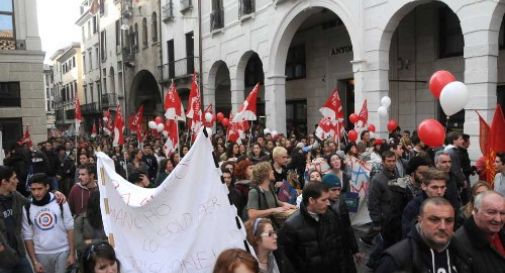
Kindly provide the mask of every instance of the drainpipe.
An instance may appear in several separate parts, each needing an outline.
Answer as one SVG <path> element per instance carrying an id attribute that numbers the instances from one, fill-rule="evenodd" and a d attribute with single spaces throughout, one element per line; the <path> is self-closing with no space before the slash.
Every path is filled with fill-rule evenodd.
<path id="1" fill-rule="evenodd" d="M 201 0 L 198 0 L 198 18 L 199 38 L 199 68 L 200 84 L 200 88 L 201 104 L 204 105 L 203 102 L 203 75 L 203 64 L 202 60 L 203 56 L 202 41 L 202 19 L 201 4 Z"/>

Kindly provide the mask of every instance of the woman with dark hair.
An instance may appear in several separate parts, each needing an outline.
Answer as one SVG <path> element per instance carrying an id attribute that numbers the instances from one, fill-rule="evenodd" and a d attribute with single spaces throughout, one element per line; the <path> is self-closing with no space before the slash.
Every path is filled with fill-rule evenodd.
<path id="1" fill-rule="evenodd" d="M 165 159 L 161 160 L 160 165 L 160 169 L 157 176 L 155 181 L 154 184 L 155 187 L 159 186 L 168 176 L 173 170 L 175 168 L 175 164 L 172 158 L 168 158 L 170 159 Z"/>
<path id="2" fill-rule="evenodd" d="M 127 172 L 128 178 L 134 171 L 148 173 L 149 168 L 146 163 L 142 160 L 143 156 L 143 152 L 139 149 L 135 149 L 131 152 L 130 157 L 130 161 L 127 165 Z"/>
<path id="3" fill-rule="evenodd" d="M 116 256 L 115 252 L 113 248 L 109 243 L 105 242 L 101 242 L 96 244 L 91 244 L 86 250 L 83 257 L 83 263 L 84 273 L 120 273 L 120 263 Z"/>
<path id="4" fill-rule="evenodd" d="M 236 143 L 229 143 L 226 149 L 226 153 L 223 155 L 221 155 L 221 161 L 236 161 L 239 156 L 240 158 L 240 152 L 239 145 Z"/>
<path id="5" fill-rule="evenodd" d="M 100 195 L 99 191 L 93 191 L 90 196 L 87 206 L 86 212 L 77 217 L 75 221 L 74 235 L 74 239 L 79 260 L 81 256 L 82 258 L 87 247 L 91 245 L 96 244 L 103 242 L 107 242 L 107 237 L 104 231 L 100 206 Z M 81 270 L 83 268 L 81 264 L 80 266 Z"/>
<path id="6" fill-rule="evenodd" d="M 262 161 L 265 161 L 269 160 L 269 159 L 268 155 L 264 152 L 259 143 L 253 143 L 251 146 L 250 156 L 249 157 L 252 163 L 255 164 Z"/>
<path id="7" fill-rule="evenodd" d="M 250 220 L 245 223 L 246 230 L 248 242 L 252 245 L 256 253 L 260 269 L 259 273 L 278 273 L 280 272 L 275 258 L 273 252 L 273 251 L 277 250 L 277 234 L 274 229 L 271 220 L 264 218 L 257 218 L 254 220 Z"/>
<path id="8" fill-rule="evenodd" d="M 342 192 L 348 192 L 350 188 L 350 176 L 346 173 L 344 172 L 345 168 L 345 166 L 341 157 L 337 154 L 334 154 L 326 158 L 327 162 L 330 167 L 330 169 L 325 173 L 327 174 L 331 174 L 329 173 L 336 175 L 343 183 L 342 188 Z"/>
<path id="9" fill-rule="evenodd" d="M 213 270 L 213 273 L 259 273 L 259 267 L 258 263 L 254 257 L 243 249 L 228 249 L 223 251 L 218 257 Z"/>

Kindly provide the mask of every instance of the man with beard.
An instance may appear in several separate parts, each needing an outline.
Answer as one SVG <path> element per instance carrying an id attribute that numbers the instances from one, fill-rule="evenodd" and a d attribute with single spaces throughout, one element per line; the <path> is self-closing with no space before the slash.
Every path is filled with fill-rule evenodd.
<path id="1" fill-rule="evenodd" d="M 409 160 L 406 171 L 408 175 L 406 177 L 406 187 L 408 194 L 408 199 L 410 200 L 422 193 L 421 185 L 423 178 L 423 173 L 429 169 L 429 162 L 422 157 L 416 156 Z"/>
<path id="2" fill-rule="evenodd" d="M 452 205 L 446 199 L 439 197 L 425 199 L 421 206 L 417 225 L 409 234 L 407 238 L 387 249 L 384 253 L 380 264 L 374 273 L 405 272 L 409 272 L 413 273 L 422 272 L 430 272 L 443 273 L 454 272 L 463 273 L 470 272 L 469 267 L 465 260 L 459 254 L 455 246 L 451 241 L 455 219 L 455 214 Z"/>
<path id="3" fill-rule="evenodd" d="M 75 165 L 72 159 L 68 155 L 64 146 L 60 146 L 56 148 L 58 159 L 58 164 L 57 168 L 56 177 L 58 180 L 60 189 L 65 195 L 69 195 L 70 190 L 74 183 Z"/>
<path id="4" fill-rule="evenodd" d="M 150 181 L 155 181 L 158 170 L 158 162 L 156 158 L 153 154 L 153 150 L 151 145 L 150 144 L 146 144 L 145 146 L 144 144 L 144 150 L 142 159 L 146 164 L 148 167 L 148 177 Z"/>
<path id="5" fill-rule="evenodd" d="M 502 194 L 492 191 L 485 191 L 476 196 L 474 203 L 474 210 L 471 217 L 456 232 L 454 240 L 455 245 L 464 255 L 465 259 L 471 260 L 471 268 L 472 272 L 477 273 L 504 272 L 505 268 L 505 232 L 504 228 L 505 220 L 505 200 Z"/>

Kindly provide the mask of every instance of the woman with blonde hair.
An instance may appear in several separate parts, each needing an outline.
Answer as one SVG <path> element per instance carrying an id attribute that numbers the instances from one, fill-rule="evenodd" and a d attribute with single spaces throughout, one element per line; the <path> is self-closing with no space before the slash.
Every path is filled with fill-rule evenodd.
<path id="1" fill-rule="evenodd" d="M 277 234 L 274 229 L 271 220 L 266 218 L 256 218 L 256 219 L 247 221 L 245 224 L 248 242 L 252 245 L 255 251 L 259 265 L 260 273 L 278 273 L 280 272 L 276 261 L 274 256 L 273 251 L 277 250 Z"/>
<path id="2" fill-rule="evenodd" d="M 228 249 L 223 251 L 218 257 L 213 270 L 213 273 L 259 273 L 259 268 L 258 263 L 254 257 L 250 254 L 244 250 L 235 248 L 233 249 Z"/>
<path id="3" fill-rule="evenodd" d="M 459 209 L 457 222 L 458 226 L 463 224 L 472 214 L 472 212 L 474 209 L 474 201 L 476 196 L 482 192 L 491 190 L 491 189 L 486 181 L 479 181 L 473 185 L 471 189 L 472 197 L 471 195 L 471 200 L 464 206 Z"/>

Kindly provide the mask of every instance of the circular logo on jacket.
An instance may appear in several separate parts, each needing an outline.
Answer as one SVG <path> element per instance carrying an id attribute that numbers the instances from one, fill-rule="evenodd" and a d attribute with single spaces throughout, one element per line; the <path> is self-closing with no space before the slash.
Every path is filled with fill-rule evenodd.
<path id="1" fill-rule="evenodd" d="M 49 210 L 40 210 L 35 217 L 34 222 L 37 227 L 42 230 L 49 230 L 53 228 L 55 226 L 56 222 L 56 216 Z"/>

